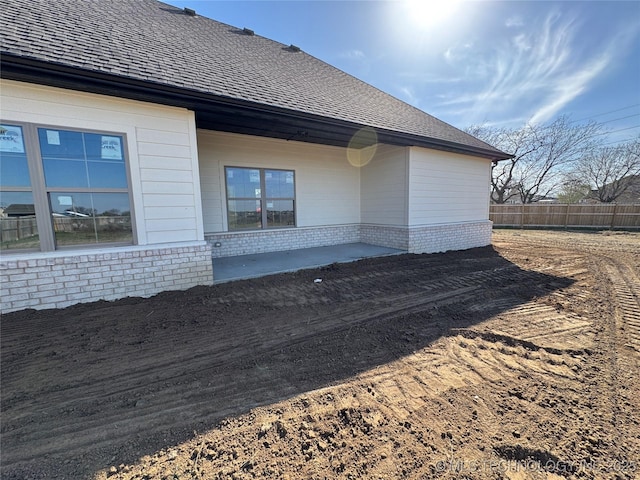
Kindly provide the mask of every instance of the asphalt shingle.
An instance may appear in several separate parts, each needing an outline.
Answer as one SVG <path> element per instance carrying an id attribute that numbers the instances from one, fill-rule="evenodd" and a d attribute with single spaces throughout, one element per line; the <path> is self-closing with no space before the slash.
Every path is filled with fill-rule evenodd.
<path id="1" fill-rule="evenodd" d="M 152 0 L 4 0 L 0 15 L 0 38 L 3 53 L 95 72 L 102 72 L 138 80 L 177 87 L 218 97 L 234 99 L 416 136 L 502 153 L 487 144 L 388 94 L 302 51 L 294 51 L 287 46 L 257 35 L 248 35 L 241 29 L 200 16 L 189 16 L 181 9 Z"/>

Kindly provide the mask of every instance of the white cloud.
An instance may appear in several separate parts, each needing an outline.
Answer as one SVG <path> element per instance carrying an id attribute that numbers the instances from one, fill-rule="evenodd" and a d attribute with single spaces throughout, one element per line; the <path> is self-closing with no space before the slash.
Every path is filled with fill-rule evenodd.
<path id="1" fill-rule="evenodd" d="M 528 38 L 525 34 L 522 34 L 518 35 L 513 38 L 513 42 L 517 49 L 521 50 L 522 51 L 530 50 L 531 48 L 531 44 Z"/>
<path id="2" fill-rule="evenodd" d="M 570 102 L 589 89 L 592 84 L 610 65 L 619 47 L 615 38 L 595 55 L 585 55 L 576 39 L 579 26 L 575 19 L 552 12 L 539 25 L 528 25 L 519 35 L 503 38 L 502 42 L 485 49 L 467 47 L 449 48 L 444 55 L 446 62 L 460 73 L 464 72 L 467 76 L 465 94 L 443 101 L 439 105 L 453 107 L 457 110 L 467 109 L 466 121 L 472 123 L 478 121 L 477 115 L 486 115 L 490 111 L 495 116 L 507 115 L 520 117 L 525 116 L 536 122 L 543 122 L 552 118 Z M 517 18 L 513 17 L 507 22 L 507 26 L 517 26 Z"/>
<path id="3" fill-rule="evenodd" d="M 513 27 L 519 27 L 524 26 L 524 22 L 521 16 L 517 15 L 508 18 L 505 22 L 505 26 L 510 28 Z"/>
<path id="4" fill-rule="evenodd" d="M 443 74 L 438 74 L 430 72 L 406 71 L 397 72 L 397 77 L 400 78 L 405 79 L 416 84 L 440 84 L 445 83 L 447 84 L 464 82 L 465 78 L 461 76 L 447 76 Z"/>
<path id="5" fill-rule="evenodd" d="M 366 56 L 363 51 L 362 51 L 358 49 L 353 49 L 341 53 L 341 54 L 338 55 L 342 58 L 344 58 L 352 60 L 363 60 L 367 57 Z"/>
<path id="6" fill-rule="evenodd" d="M 451 46 L 444 51 L 443 56 L 446 62 L 453 65 L 454 64 L 464 60 L 472 51 L 474 46 L 474 42 L 467 42 L 461 45 Z"/>
<path id="7" fill-rule="evenodd" d="M 412 88 L 407 86 L 402 86 L 397 89 L 400 91 L 406 102 L 416 107 L 418 107 L 420 100 L 421 99 L 417 96 Z"/>
<path id="8" fill-rule="evenodd" d="M 539 123 L 547 121 L 553 117 L 566 105 L 575 98 L 584 93 L 591 81 L 606 69 L 610 62 L 610 56 L 605 54 L 584 67 L 572 75 L 564 76 L 548 97 L 544 103 L 534 114 L 531 118 L 531 123 Z"/>
<path id="9" fill-rule="evenodd" d="M 443 54 L 444 59 L 448 62 L 450 63 L 454 61 L 455 56 L 454 55 L 454 51 L 453 47 L 449 47 Z"/>

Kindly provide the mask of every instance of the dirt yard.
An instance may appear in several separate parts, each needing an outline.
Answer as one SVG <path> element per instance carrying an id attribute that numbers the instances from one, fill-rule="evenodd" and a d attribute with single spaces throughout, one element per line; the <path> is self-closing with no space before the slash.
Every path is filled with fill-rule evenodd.
<path id="1" fill-rule="evenodd" d="M 435 255 L 401 255 L 161 295 L 145 300 L 135 299 L 80 305 L 61 310 L 27 311 L 4 315 L 1 322 L 2 479 L 168 479 L 266 478 L 283 479 L 452 479 L 640 479 L 640 234 L 496 231 L 493 247 Z"/>

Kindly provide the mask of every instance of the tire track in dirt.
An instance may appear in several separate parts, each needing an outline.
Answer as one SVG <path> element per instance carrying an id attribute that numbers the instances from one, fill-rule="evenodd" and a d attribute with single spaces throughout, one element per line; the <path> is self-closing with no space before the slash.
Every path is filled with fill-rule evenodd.
<path id="1" fill-rule="evenodd" d="M 609 258 L 606 267 L 606 271 L 612 286 L 620 323 L 626 340 L 625 346 L 633 348 L 636 352 L 640 353 L 640 281 L 634 271 L 627 265 Z"/>
<path id="2" fill-rule="evenodd" d="M 469 422 L 480 422 L 493 433 L 500 431 L 500 425 L 491 422 L 496 406 L 483 396 L 473 395 L 474 386 L 499 381 L 507 382 L 528 371 L 537 360 L 533 357 L 522 361 L 517 350 L 479 337 L 471 339 L 456 335 L 439 342 L 431 348 L 358 376 L 353 386 L 321 389 L 292 400 L 307 413 L 303 422 L 290 416 L 290 410 L 276 406 L 270 409 L 257 409 L 250 424 L 242 423 L 234 428 L 250 438 L 258 431 L 258 437 L 268 441 L 272 448 L 300 432 L 302 451 L 291 451 L 289 457 L 304 456 L 310 461 L 330 451 L 325 474 L 366 477 L 367 472 L 373 470 L 386 478 L 434 478 L 433 462 L 426 460 L 425 453 L 438 454 L 436 458 L 445 459 L 441 444 L 458 445 L 460 432 L 451 429 L 447 416 L 440 413 L 447 408 L 448 401 L 442 402 L 443 391 L 461 390 L 468 399 L 464 404 L 465 409 L 469 406 Z M 235 443 L 224 437 L 214 440 L 200 441 L 200 451 L 206 446 L 202 464 L 213 463 L 215 471 L 226 474 L 235 471 L 226 464 L 214 461 L 230 451 L 245 451 L 248 457 L 260 453 L 260 442 Z M 562 355 L 552 355 L 548 365 L 564 380 L 576 376 L 560 359 Z M 463 360 L 454 368 L 445 368 L 447 354 Z M 404 435 L 415 437 L 414 447 L 396 441 Z M 285 438 L 275 435 L 273 424 L 288 433 Z M 426 362 L 424 357 L 433 354 L 432 349 L 443 354 Z M 319 478 L 306 474 L 302 468 L 300 478 Z M 354 438 L 363 443 L 353 450 Z M 521 392 L 514 388 L 513 393 L 517 401 Z M 482 362 L 475 352 L 476 347 L 482 352 Z M 254 460 L 254 468 L 262 466 Z M 276 468 L 270 472 L 278 477 Z"/>
<path id="3" fill-rule="evenodd" d="M 116 436 L 119 429 L 125 435 L 131 432 L 135 424 L 142 423 L 149 429 L 162 427 L 167 416 L 173 422 L 186 409 L 197 411 L 208 404 L 208 400 L 198 402 L 198 398 L 230 394 L 199 384 L 194 400 L 180 393 L 185 387 L 177 382 L 182 378 L 206 377 L 215 375 L 215 370 L 239 362 L 247 351 L 228 347 L 179 360 L 175 358 L 147 365 L 141 369 L 139 364 L 135 371 L 127 371 L 98 379 L 90 378 L 86 385 L 75 385 L 55 392 L 39 391 L 37 397 L 45 397 L 47 404 L 55 404 L 55 411 L 40 402 L 28 403 L 14 409 L 15 415 L 19 415 L 20 410 L 27 412 L 39 409 L 44 418 L 64 415 L 70 418 L 57 428 L 47 428 L 47 435 L 42 437 L 42 446 L 32 445 L 25 458 L 46 453 L 54 453 L 69 449 L 78 449 L 86 444 L 86 438 L 96 437 L 100 431 L 104 431 L 107 424 Z M 420 311 L 429 306 L 444 305 L 470 299 L 477 288 L 472 286 L 451 290 L 425 297 L 422 293 L 394 297 L 390 306 L 373 309 L 354 308 L 323 317 L 322 329 L 312 327 L 312 322 L 307 322 L 308 330 L 306 334 L 293 339 L 282 339 L 260 344 L 257 338 L 248 348 L 257 350 L 261 356 L 270 356 L 285 347 L 289 348 L 307 343 L 311 337 L 318 337 L 328 330 L 333 334 L 344 332 L 362 322 L 371 322 L 379 318 Z M 111 403 L 119 403 L 122 396 L 150 398 L 150 392 L 161 390 L 164 395 L 155 402 L 146 401 L 144 408 L 133 408 L 126 412 L 115 410 L 111 416 L 103 414 L 96 418 L 91 413 L 76 417 L 73 406 L 80 402 L 93 405 L 97 414 Z M 5 430 L 4 434 L 27 436 L 41 430 L 44 425 L 40 422 L 12 430 Z M 162 356 L 157 350 L 144 351 L 144 356 L 155 359 Z M 163 370 L 162 378 L 149 382 L 150 374 Z M 168 391 L 163 385 L 169 382 L 177 385 Z M 109 385 L 108 400 L 104 399 L 105 385 Z M 58 439 L 58 448 L 52 448 L 53 438 Z M 246 392 L 238 391 L 238 397 L 246 396 Z M 117 383 L 120 376 L 124 379 L 122 384 Z M 13 454 L 17 461 L 21 460 L 19 455 Z M 156 413 L 159 409 L 163 412 L 160 416 Z M 112 435 L 108 441 L 115 440 Z"/>
<path id="4" fill-rule="evenodd" d="M 566 348 L 580 349 L 593 342 L 594 330 L 587 312 L 582 312 L 582 306 L 588 303 L 592 296 L 588 289 L 591 276 L 588 265 L 587 255 L 573 251 L 566 251 L 555 246 L 550 247 L 547 243 L 547 257 L 557 259 L 542 266 L 534 266 L 535 271 L 558 277 L 571 279 L 573 283 L 570 287 L 558 289 L 502 312 L 492 322 L 488 329 L 493 333 L 536 343 L 545 348 L 568 349 Z"/>
<path id="5" fill-rule="evenodd" d="M 496 275 L 501 275 L 501 282 L 516 282 L 531 275 L 510 266 L 436 280 L 417 268 L 411 288 L 414 292 L 391 295 L 380 288 L 380 274 L 375 275 L 370 288 L 362 289 L 363 277 L 354 282 L 340 281 L 330 287 L 340 292 L 357 287 L 357 295 L 365 300 L 341 306 L 330 313 L 326 307 L 317 312 L 306 312 L 305 319 L 295 322 L 277 323 L 266 339 L 263 330 L 243 331 L 231 328 L 212 344 L 206 335 L 181 334 L 168 343 L 143 342 L 139 345 L 109 344 L 109 334 L 121 330 L 121 326 L 105 326 L 87 335 L 97 350 L 91 363 L 99 366 L 99 371 L 90 368 L 78 370 L 64 382 L 59 381 L 64 372 L 48 369 L 52 353 L 63 348 L 66 341 L 83 336 L 72 329 L 75 323 L 72 319 L 55 326 L 67 335 L 55 343 L 46 336 L 39 336 L 40 344 L 34 344 L 32 354 L 12 359 L 13 370 L 3 375 L 3 382 L 9 385 L 36 370 L 51 381 L 41 383 L 28 399 L 19 392 L 4 399 L 3 407 L 12 414 L 3 425 L 3 434 L 8 441 L 4 449 L 5 457 L 17 463 L 26 462 L 34 456 L 93 448 L 129 436 L 142 424 L 146 431 L 161 430 L 184 416 L 186 421 L 198 417 L 200 421 L 221 417 L 222 409 L 209 406 L 206 398 L 225 397 L 228 404 L 242 404 L 242 397 L 248 395 L 240 386 L 237 390 L 201 383 L 201 379 L 216 377 L 216 371 L 240 364 L 248 350 L 263 357 L 275 355 L 284 348 L 293 349 L 325 334 L 348 336 L 350 330 L 359 324 L 374 322 L 378 319 L 409 315 L 453 304 L 461 304 L 472 301 L 478 289 L 488 282 L 496 283 Z M 18 327 L 14 329 L 6 328 L 2 335 L 9 340 L 2 354 L 11 357 L 20 352 L 20 342 L 10 340 L 13 335 L 19 338 L 29 335 L 35 329 Z M 12 450 L 10 438 L 36 438 L 27 451 Z M 257 398 L 268 398 L 261 389 L 269 390 L 258 383 L 251 386 Z M 182 335 L 190 335 L 188 349 L 171 348 L 183 342 Z M 245 294 L 237 294 L 234 302 L 252 304 Z M 293 298 L 309 297 L 308 287 L 297 287 L 303 293 Z M 397 285 L 383 281 L 382 285 L 397 289 Z M 39 350 L 41 360 L 37 361 L 33 354 Z M 291 308 L 286 301 L 280 307 Z M 107 335 L 100 342 L 94 338 Z M 33 417 L 27 422 L 22 421 L 28 416 Z M 438 332 L 430 332 L 434 339 Z M 147 312 L 146 318 L 154 318 Z"/>
<path id="6" fill-rule="evenodd" d="M 291 463 L 296 464 L 296 478 L 320 478 L 319 471 L 331 477 L 404 478 L 436 478 L 433 464 L 448 458 L 450 449 L 465 458 L 474 458 L 464 447 L 465 432 L 453 427 L 452 404 L 457 405 L 455 422 L 467 424 L 468 431 L 499 437 L 505 426 L 496 416 L 496 411 L 512 407 L 514 401 L 529 405 L 533 401 L 541 401 L 538 394 L 529 398 L 530 393 L 518 386 L 517 378 L 524 375 L 544 378 L 550 374 L 560 382 L 580 383 L 575 368 L 581 361 L 565 353 L 550 353 L 529 344 L 523 346 L 506 339 L 510 346 L 501 341 L 466 331 L 440 340 L 431 346 L 413 354 L 359 375 L 348 384 L 316 390 L 295 398 L 287 403 L 254 410 L 249 418 L 233 419 L 211 435 L 180 447 L 177 454 L 197 451 L 203 472 L 216 471 L 221 477 L 243 470 L 233 466 L 235 455 L 250 459 L 251 469 L 261 476 L 279 477 L 283 472 L 292 473 Z M 114 478 L 135 478 L 133 472 L 149 474 L 160 479 L 168 462 L 151 462 L 148 456 L 142 460 L 143 471 L 137 469 Z M 498 404 L 490 398 L 486 388 L 496 384 L 513 384 L 505 403 Z M 172 454 L 164 450 L 153 458 L 161 460 Z M 408 436 L 414 439 L 413 444 L 399 440 Z M 289 450 L 291 444 L 300 445 L 301 449 Z M 269 461 L 262 455 L 274 451 Z M 454 365 L 450 363 L 451 358 L 461 359 Z M 448 392 L 458 392 L 456 397 L 450 396 Z"/>
<path id="7" fill-rule="evenodd" d="M 570 310 L 592 320 L 593 324 L 588 340 L 591 354 L 586 358 L 581 370 L 583 374 L 580 385 L 580 396 L 589 408 L 585 411 L 584 422 L 588 427 L 576 427 L 577 438 L 588 439 L 588 444 L 573 442 L 565 448 L 565 458 L 587 459 L 588 468 L 575 471 L 589 478 L 637 478 L 640 443 L 638 434 L 625 435 L 621 431 L 622 426 L 636 428 L 640 394 L 637 379 L 638 366 L 638 313 L 640 309 L 638 281 L 638 271 L 640 264 L 640 243 L 637 235 L 603 235 L 593 234 L 577 236 L 569 241 L 543 247 L 544 242 L 535 240 L 530 243 L 540 244 L 550 258 L 555 250 L 577 252 L 585 257 L 593 281 L 584 283 L 579 279 L 573 286 L 583 288 L 584 309 L 572 302 Z M 553 293 L 550 298 L 562 298 L 565 290 Z M 555 272 L 554 265 L 547 265 L 545 271 Z M 598 451 L 605 448 L 608 452 L 603 458 Z M 581 465 L 580 461 L 573 460 L 573 466 Z M 564 262 L 568 255 L 560 255 Z"/>
<path id="8" fill-rule="evenodd" d="M 627 357 L 609 354 L 618 339 L 605 332 L 607 303 L 601 302 L 602 288 L 594 290 L 594 269 L 611 274 L 599 255 L 607 252 L 585 240 L 552 243 L 524 237 L 498 246 L 504 260 L 486 249 L 445 255 L 400 257 L 279 276 L 161 296 L 146 302 L 128 301 L 33 314 L 28 320 L 2 325 L 3 478 L 107 478 L 268 478 L 451 478 L 464 472 L 434 470 L 438 460 L 516 458 L 522 453 L 563 463 L 613 453 L 620 458 L 633 458 L 634 444 L 625 431 L 611 433 L 634 424 L 633 387 L 621 392 L 623 381 L 631 381 L 638 366 L 623 370 Z M 620 241 L 620 276 L 634 272 L 632 248 Z M 473 479 L 501 478 L 494 472 L 479 472 Z M 637 275 L 625 284 L 634 296 Z M 208 432 L 187 442 L 194 430 Z M 584 478 L 615 478 L 587 473 Z"/>

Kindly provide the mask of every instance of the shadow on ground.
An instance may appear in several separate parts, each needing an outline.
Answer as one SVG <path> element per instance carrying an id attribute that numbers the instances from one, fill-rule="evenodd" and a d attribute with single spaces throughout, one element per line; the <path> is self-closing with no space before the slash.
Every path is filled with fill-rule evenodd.
<path id="1" fill-rule="evenodd" d="M 167 292 L 148 299 L 134 299 L 79 305 L 61 310 L 17 312 L 3 316 L 1 329 L 2 419 L 2 478 L 91 478 L 96 472 L 113 464 L 134 463 L 142 456 L 183 442 L 195 435 L 213 428 L 221 419 L 334 383 L 423 349 L 438 339 L 479 323 L 501 312 L 570 285 L 571 280 L 521 269 L 488 247 L 436 255 L 404 255 L 381 258 L 177 292 Z"/>

